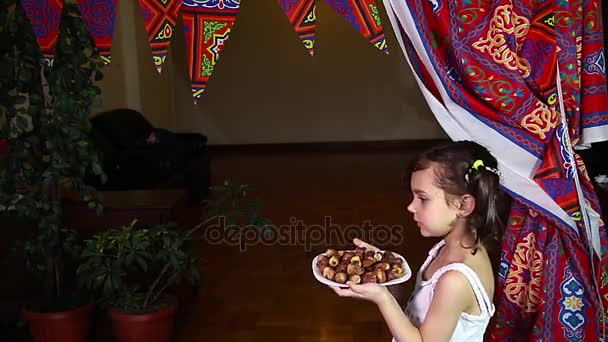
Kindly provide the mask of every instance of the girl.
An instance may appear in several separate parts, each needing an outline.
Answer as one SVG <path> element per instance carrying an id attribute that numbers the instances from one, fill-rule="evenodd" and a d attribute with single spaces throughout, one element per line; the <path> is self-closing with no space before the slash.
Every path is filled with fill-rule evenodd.
<path id="1" fill-rule="evenodd" d="M 410 182 L 414 200 L 407 207 L 424 237 L 444 237 L 441 241 L 432 248 L 417 276 L 415 288 L 404 313 L 386 287 L 375 283 L 359 284 L 347 283 L 349 288 L 333 288 L 338 295 L 369 300 L 377 304 L 395 340 L 399 342 L 426 341 L 483 341 L 484 332 L 494 312 L 494 306 L 491 300 L 494 293 L 494 275 L 488 251 L 500 241 L 504 227 L 502 218 L 507 212 L 509 200 L 499 186 L 499 176 L 496 159 L 483 147 L 473 142 L 463 141 L 449 143 L 435 147 L 423 153 L 414 160 Z M 377 248 L 355 238 L 354 245 L 373 249 Z"/>

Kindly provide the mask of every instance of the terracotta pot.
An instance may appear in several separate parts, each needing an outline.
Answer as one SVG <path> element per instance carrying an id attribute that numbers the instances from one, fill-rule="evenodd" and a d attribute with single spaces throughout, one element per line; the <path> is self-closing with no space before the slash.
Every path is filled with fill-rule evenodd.
<path id="1" fill-rule="evenodd" d="M 92 312 L 95 306 L 94 302 L 69 311 L 46 313 L 33 312 L 24 307 L 23 311 L 28 321 L 31 334 L 34 342 L 84 342 L 88 341 L 90 335 L 92 318 Z"/>
<path id="2" fill-rule="evenodd" d="M 176 301 L 174 303 L 157 311 L 144 314 L 131 314 L 114 310 L 110 310 L 110 315 L 112 322 L 112 330 L 117 342 L 170 342 L 173 336 L 174 324 L 174 319 L 178 306 Z"/>

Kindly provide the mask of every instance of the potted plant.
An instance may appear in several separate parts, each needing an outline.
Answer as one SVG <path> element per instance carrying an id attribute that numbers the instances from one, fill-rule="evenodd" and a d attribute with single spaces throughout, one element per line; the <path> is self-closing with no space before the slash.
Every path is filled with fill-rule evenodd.
<path id="1" fill-rule="evenodd" d="M 210 188 L 210 198 L 206 202 L 202 222 L 188 230 L 180 230 L 173 224 L 150 227 L 138 227 L 135 220 L 124 226 L 99 233 L 85 241 L 77 274 L 80 284 L 97 295 L 102 306 L 108 309 L 112 324 L 113 333 L 118 342 L 136 341 L 157 342 L 169 342 L 173 334 L 173 324 L 178 304 L 174 292 L 181 281 L 186 280 L 193 286 L 199 286 L 200 276 L 196 262 L 196 257 L 192 256 L 187 245 L 199 230 L 222 217 L 234 227 L 249 225 L 264 230 L 271 223 L 268 219 L 259 215 L 259 202 L 248 198 L 249 186 L 227 182 L 222 185 Z"/>
<path id="2" fill-rule="evenodd" d="M 177 231 L 173 225 L 164 225 L 148 228 L 136 226 L 137 220 L 127 225 L 98 233 L 85 242 L 82 254 L 82 262 L 78 269 L 78 276 L 83 286 L 98 294 L 100 303 L 109 309 L 114 334 L 118 341 L 134 341 L 127 336 L 132 334 L 142 341 L 168 341 L 172 335 L 173 319 L 177 309 L 176 297 L 166 294 L 185 278 L 194 286 L 198 284 L 199 275 L 195 265 L 195 258 L 189 255 L 186 249 L 186 243 L 190 238 L 189 234 Z"/>
<path id="3" fill-rule="evenodd" d="M 7 145 L 0 159 L 0 214 L 17 217 L 33 226 L 30 237 L 17 246 L 24 257 L 24 264 L 41 286 L 40 296 L 28 302 L 23 311 L 28 319 L 31 333 L 35 341 L 85 341 L 89 332 L 90 316 L 93 305 L 87 298 L 77 296 L 70 271 L 75 269 L 74 257 L 79 255 L 80 245 L 78 235 L 63 224 L 61 198 L 61 188 L 68 188 L 77 193 L 94 209 L 102 211 L 101 199 L 92 187 L 85 185 L 85 177 L 91 173 L 103 177 L 97 154 L 89 140 L 89 115 L 99 92 L 93 81 L 102 78 L 98 56 L 77 8 L 74 4 L 65 4 L 54 65 L 51 69 L 43 65 L 41 54 L 30 24 L 18 2 L 9 0 L 0 0 L 0 113 L 0 137 Z"/>

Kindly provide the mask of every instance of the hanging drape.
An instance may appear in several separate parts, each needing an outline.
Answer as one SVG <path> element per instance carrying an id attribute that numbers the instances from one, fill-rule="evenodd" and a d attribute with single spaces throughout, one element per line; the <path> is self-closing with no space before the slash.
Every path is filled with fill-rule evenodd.
<path id="1" fill-rule="evenodd" d="M 597 200 L 584 166 L 575 149 L 588 147 L 589 143 L 608 139 L 608 112 L 601 8 L 599 0 L 524 0 L 514 1 L 492 0 L 455 1 L 437 0 L 383 0 L 399 42 L 423 94 L 439 123 L 453 140 L 473 140 L 487 147 L 498 158 L 504 186 L 514 199 L 501 254 L 496 298 L 497 312 L 489 332 L 492 341 L 598 341 L 606 330 L 603 325 L 608 289 L 607 250 L 608 240 Z"/>

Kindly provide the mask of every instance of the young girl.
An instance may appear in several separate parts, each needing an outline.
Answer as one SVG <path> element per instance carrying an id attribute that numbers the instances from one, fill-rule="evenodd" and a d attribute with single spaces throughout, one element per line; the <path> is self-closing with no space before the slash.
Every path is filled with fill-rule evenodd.
<path id="1" fill-rule="evenodd" d="M 359 284 L 347 283 L 349 288 L 333 288 L 338 295 L 369 300 L 377 304 L 395 340 L 399 342 L 426 341 L 483 341 L 484 332 L 493 314 L 494 274 L 488 253 L 489 249 L 498 247 L 504 228 L 503 218 L 508 208 L 508 198 L 500 188 L 496 159 L 483 147 L 473 142 L 463 141 L 448 143 L 431 149 L 419 155 L 413 163 L 410 182 L 414 200 L 407 207 L 424 237 L 444 237 L 430 251 L 416 278 L 416 285 L 404 313 L 386 287 L 375 283 Z M 377 248 L 355 238 L 354 245 L 373 249 Z"/>

